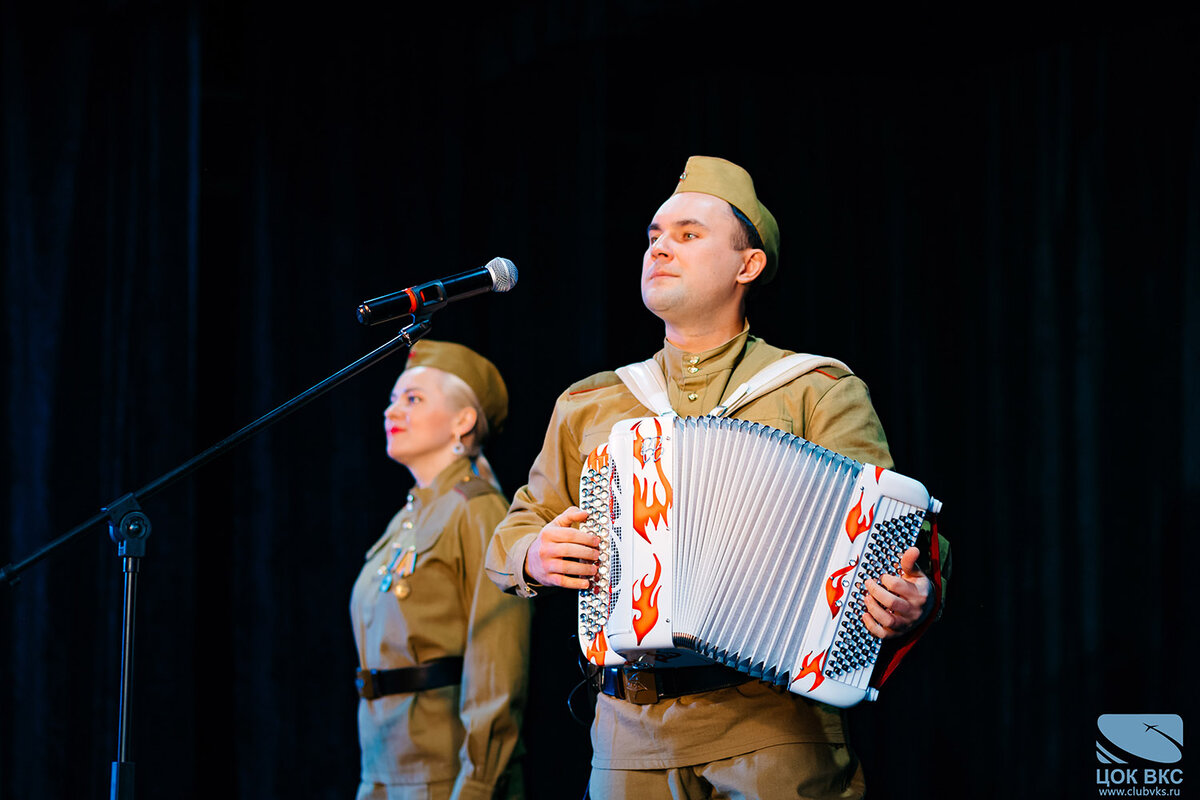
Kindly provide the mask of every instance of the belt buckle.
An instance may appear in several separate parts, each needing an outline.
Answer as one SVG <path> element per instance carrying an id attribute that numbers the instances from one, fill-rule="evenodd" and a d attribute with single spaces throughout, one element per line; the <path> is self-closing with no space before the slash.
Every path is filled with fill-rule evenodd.
<path id="1" fill-rule="evenodd" d="M 356 673 L 356 680 L 355 682 L 358 693 L 363 699 L 371 700 L 376 699 L 379 695 L 375 685 L 373 671 L 360 669 Z"/>
<path id="2" fill-rule="evenodd" d="M 641 705 L 657 703 L 660 698 L 654 671 L 650 669 L 622 669 L 621 673 L 624 692 L 624 699 L 632 703 Z"/>

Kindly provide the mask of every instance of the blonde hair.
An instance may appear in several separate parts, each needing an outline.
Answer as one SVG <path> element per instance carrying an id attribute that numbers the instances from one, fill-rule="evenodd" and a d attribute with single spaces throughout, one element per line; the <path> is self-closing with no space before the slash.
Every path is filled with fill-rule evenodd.
<path id="1" fill-rule="evenodd" d="M 466 449 L 466 456 L 471 460 L 478 475 L 488 481 L 500 491 L 503 491 L 488 461 L 482 451 L 483 445 L 490 433 L 487 418 L 475 393 L 466 382 L 452 373 L 433 367 L 425 367 L 440 374 L 440 387 L 450 406 L 456 411 L 469 407 L 475 411 L 475 426 L 464 438 L 463 444 Z"/>

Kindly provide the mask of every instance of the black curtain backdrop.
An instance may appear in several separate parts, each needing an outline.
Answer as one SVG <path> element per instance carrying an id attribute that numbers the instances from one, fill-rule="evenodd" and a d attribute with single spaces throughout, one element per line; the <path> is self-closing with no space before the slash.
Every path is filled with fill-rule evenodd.
<path id="1" fill-rule="evenodd" d="M 509 256 L 521 269 L 512 293 L 469 299 L 437 314 L 432 335 L 477 347 L 499 365 L 514 397 L 510 425 L 488 452 L 509 492 L 524 482 L 558 391 L 589 373 L 647 357 L 661 344 L 661 325 L 640 306 L 637 278 L 646 224 L 690 154 L 721 155 L 747 166 L 783 228 L 781 273 L 749 310 L 753 330 L 776 345 L 843 358 L 869 383 L 899 466 L 942 498 L 956 566 L 946 614 L 874 702 L 851 712 L 874 798 L 1087 797 L 1096 795 L 1095 719 L 1102 713 L 1176 713 L 1195 725 L 1186 675 L 1194 651 L 1200 385 L 1200 20 L 1194 13 L 1090 15 L 912 8 L 881 17 L 850 10 L 763 20 L 713 2 L 508 3 L 503 10 L 286 8 L 256 3 L 8 2 L 0 10 L 2 132 L 4 477 L 0 564 L 17 560 L 384 342 L 398 329 L 359 327 L 353 315 L 360 300 Z M 402 501 L 410 478 L 384 456 L 380 413 L 402 361 L 395 356 L 144 503 L 154 526 L 140 580 L 131 748 L 139 798 L 352 797 L 358 769 L 348 596 L 364 552 Z M 116 752 L 122 572 L 115 546 L 97 526 L 0 589 L 0 797 L 102 798 Z M 530 798 L 581 798 L 588 773 L 588 733 L 568 716 L 565 699 L 575 682 L 573 596 L 547 594 L 536 601 L 531 703 L 525 731 Z"/>

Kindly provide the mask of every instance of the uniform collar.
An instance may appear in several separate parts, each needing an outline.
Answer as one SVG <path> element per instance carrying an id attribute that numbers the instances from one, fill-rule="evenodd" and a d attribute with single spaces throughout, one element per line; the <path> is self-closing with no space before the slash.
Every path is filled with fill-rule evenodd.
<path id="1" fill-rule="evenodd" d="M 455 485 L 470 479 L 472 473 L 470 460 L 465 457 L 456 459 L 442 470 L 428 487 L 421 487 L 414 485 L 410 491 L 410 497 L 418 504 L 426 503 L 452 490 Z"/>
<path id="2" fill-rule="evenodd" d="M 724 371 L 732 370 L 743 353 L 749 336 L 749 326 L 747 321 L 741 333 L 715 348 L 700 352 L 690 352 L 682 350 L 664 339 L 663 366 L 668 379 L 679 384 L 698 378 L 703 378 Z"/>

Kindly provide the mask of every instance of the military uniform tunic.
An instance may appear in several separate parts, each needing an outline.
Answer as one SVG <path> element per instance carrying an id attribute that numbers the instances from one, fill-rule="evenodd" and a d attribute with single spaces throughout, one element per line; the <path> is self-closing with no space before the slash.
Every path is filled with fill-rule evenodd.
<path id="1" fill-rule="evenodd" d="M 451 782 L 453 798 L 492 798 L 493 788 L 516 750 L 526 691 L 531 609 L 529 604 L 499 591 L 483 573 L 483 559 L 492 530 L 505 514 L 508 502 L 490 484 L 473 474 L 465 457 L 445 468 L 427 488 L 414 487 L 407 504 L 390 522 L 383 537 L 367 552 L 366 563 L 351 593 L 351 616 L 360 665 L 367 670 L 409 667 L 443 657 L 460 656 L 464 658 L 462 684 L 360 700 L 358 719 L 362 757 L 361 778 L 365 787 L 375 783 L 387 787 L 387 797 L 423 796 L 424 785 Z"/>
<path id="2" fill-rule="evenodd" d="M 640 705 L 600 694 L 592 731 L 593 767 L 612 770 L 657 770 L 706 763 L 781 744 L 798 743 L 845 743 L 843 716 L 837 709 L 752 681 L 738 686 Z M 604 372 L 573 385 L 558 398 L 542 450 L 530 472 L 529 483 L 518 491 L 508 515 L 498 529 L 488 552 L 488 573 L 499 586 L 517 595 L 530 596 L 538 588 L 529 586 L 524 571 L 526 553 L 542 527 L 571 505 L 577 505 L 581 464 L 589 452 L 607 439 L 611 426 L 620 419 L 650 415 L 613 372 Z M 893 467 L 884 432 L 871 403 L 866 385 L 851 373 L 826 367 L 811 371 L 741 407 L 733 416 L 778 428 L 858 460 L 888 468 Z M 724 345 L 702 353 L 687 353 L 668 343 L 654 356 L 666 375 L 670 404 L 682 416 L 703 415 L 716 406 L 729 391 L 788 353 L 749 335 L 748 328 Z"/>

